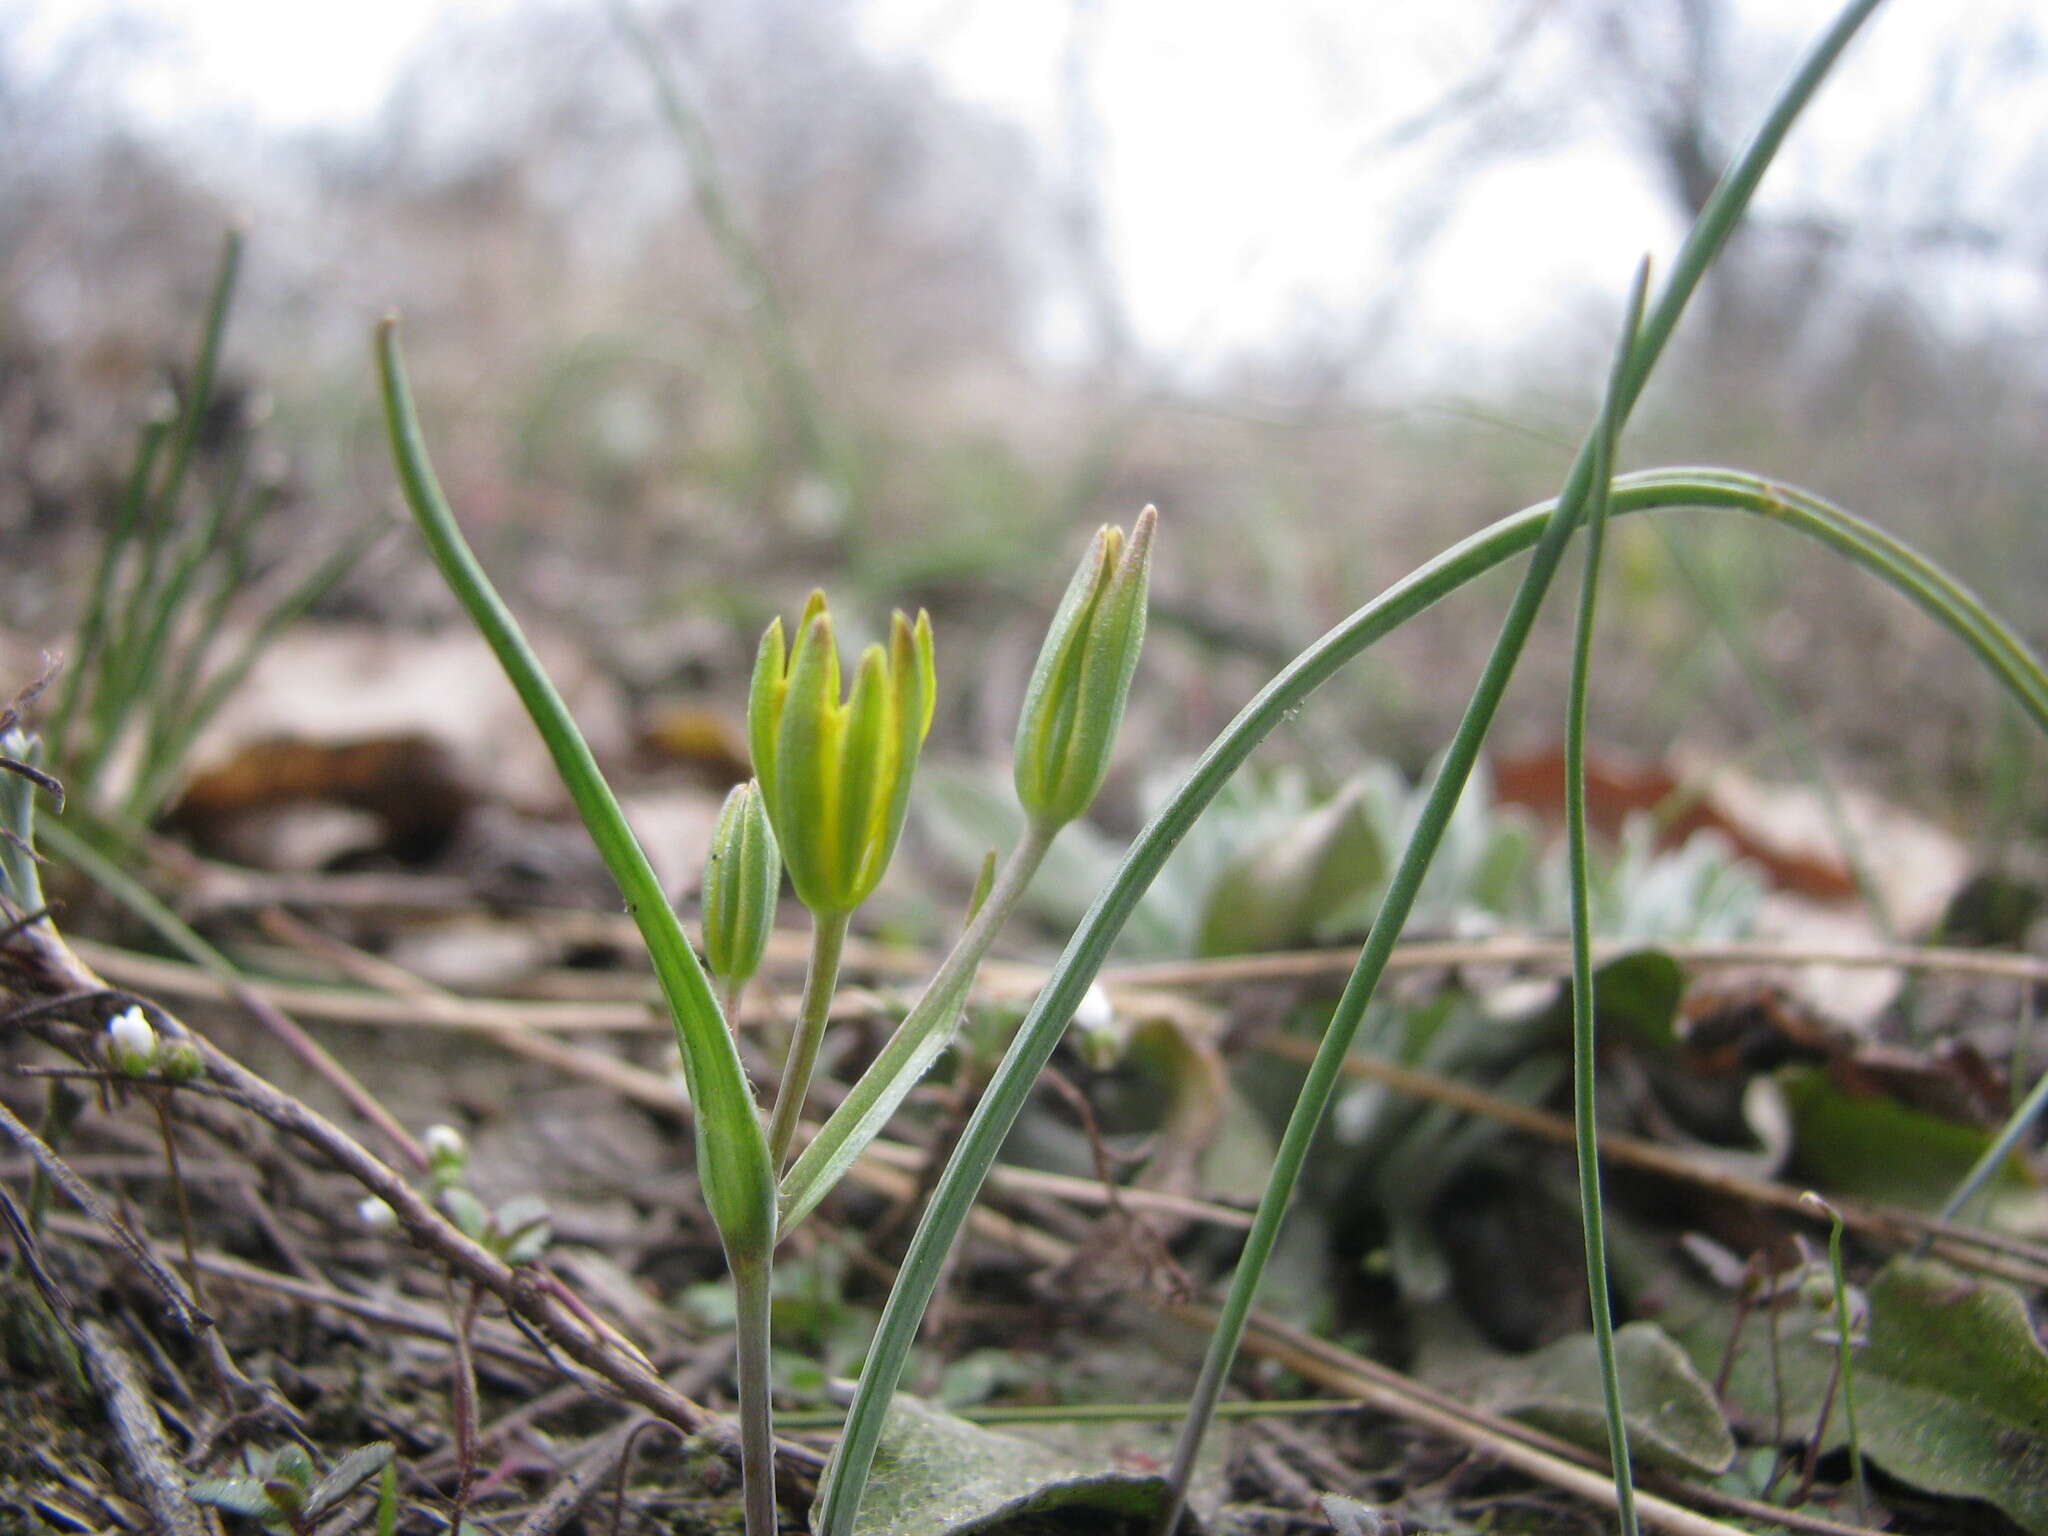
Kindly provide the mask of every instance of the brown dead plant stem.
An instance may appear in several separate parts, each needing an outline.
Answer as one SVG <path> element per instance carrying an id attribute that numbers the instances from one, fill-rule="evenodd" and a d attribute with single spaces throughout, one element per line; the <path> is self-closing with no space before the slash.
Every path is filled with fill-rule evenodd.
<path id="1" fill-rule="evenodd" d="M 322 1114 L 264 1079 L 153 1002 L 135 999 L 149 1010 L 160 1033 L 192 1041 L 204 1063 L 204 1075 L 177 1089 L 233 1103 L 311 1150 L 390 1206 L 408 1237 L 454 1276 L 495 1296 L 542 1341 L 627 1400 L 687 1433 L 704 1435 L 737 1455 L 737 1440 L 726 1421 L 666 1383 L 638 1349 L 529 1269 L 512 1266 L 466 1235 L 396 1171 Z M 81 1013 L 104 1012 L 113 990 L 48 930 L 21 935 L 8 952 L 6 968 L 16 1004 L 42 1004 L 58 998 L 79 998 Z M 96 1066 L 93 1032 L 40 1012 L 19 1026 L 86 1064 Z M 788 1452 L 814 1468 L 823 1464 L 816 1454 L 793 1446 Z"/>

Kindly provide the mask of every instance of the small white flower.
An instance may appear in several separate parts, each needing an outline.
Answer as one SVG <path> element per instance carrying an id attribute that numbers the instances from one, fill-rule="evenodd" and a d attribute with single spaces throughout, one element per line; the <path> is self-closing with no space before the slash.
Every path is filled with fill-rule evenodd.
<path id="1" fill-rule="evenodd" d="M 1126 1042 L 1125 1034 L 1118 1029 L 1114 1008 L 1105 989 L 1098 983 L 1092 983 L 1072 1015 L 1076 1046 L 1085 1062 L 1092 1070 L 1105 1071 L 1115 1066 L 1122 1056 Z"/>
<path id="2" fill-rule="evenodd" d="M 1076 1027 L 1092 1033 L 1110 1028 L 1114 1021 L 1114 1008 L 1106 991 L 1099 981 L 1090 985 L 1074 1013 L 1073 1022 Z"/>
<path id="3" fill-rule="evenodd" d="M 108 1050 L 116 1068 L 128 1076 L 141 1076 L 150 1070 L 157 1054 L 157 1035 L 140 1008 L 131 1006 L 113 1017 L 107 1024 Z"/>
<path id="4" fill-rule="evenodd" d="M 466 1160 L 467 1152 L 465 1140 L 457 1129 L 445 1123 L 437 1123 L 426 1130 L 424 1137 L 424 1146 L 430 1160 L 436 1164 L 445 1163 L 459 1164 Z"/>
<path id="5" fill-rule="evenodd" d="M 395 1230 L 399 1224 L 397 1213 L 391 1205 L 380 1197 L 370 1196 L 359 1201 L 356 1208 L 358 1219 L 370 1232 L 387 1233 Z"/>

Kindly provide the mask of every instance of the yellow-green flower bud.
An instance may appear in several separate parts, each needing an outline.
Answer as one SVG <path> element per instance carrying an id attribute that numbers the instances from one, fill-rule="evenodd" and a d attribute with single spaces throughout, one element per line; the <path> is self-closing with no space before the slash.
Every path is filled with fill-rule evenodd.
<path id="1" fill-rule="evenodd" d="M 742 986 L 759 968 L 773 924 L 781 872 L 779 852 L 757 781 L 735 786 L 726 799 L 715 829 L 703 882 L 703 932 L 706 959 L 712 971 L 728 990 Z"/>
<path id="2" fill-rule="evenodd" d="M 1139 516 L 1128 540 L 1116 526 L 1104 526 L 1097 534 L 1056 611 L 1026 692 L 1016 740 L 1015 783 L 1021 805 L 1034 820 L 1057 827 L 1084 813 L 1105 777 L 1144 635 L 1151 545 L 1157 514 L 1149 505 Z"/>
<path id="3" fill-rule="evenodd" d="M 849 697 L 841 699 L 840 662 L 822 592 L 812 593 L 789 649 L 778 618 L 765 633 L 758 653 L 749 706 L 749 734 L 755 772 L 794 890 L 815 915 L 845 915 L 860 905 L 878 884 L 896 845 L 906 815 L 910 782 L 932 717 L 935 693 L 930 622 L 921 610 L 914 625 L 900 611 L 893 615 L 889 645 L 872 644 L 860 658 Z"/>

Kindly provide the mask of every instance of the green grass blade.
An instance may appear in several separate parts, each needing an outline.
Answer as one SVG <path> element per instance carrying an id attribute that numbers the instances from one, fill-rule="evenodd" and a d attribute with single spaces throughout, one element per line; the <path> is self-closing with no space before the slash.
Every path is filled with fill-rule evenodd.
<path id="1" fill-rule="evenodd" d="M 1585 792 L 1586 706 L 1606 526 L 1612 493 L 1614 455 L 1620 427 L 1617 410 L 1621 379 L 1636 346 L 1647 290 L 1649 267 L 1647 260 L 1637 269 L 1611 376 L 1593 437 L 1593 480 L 1586 518 L 1585 562 L 1575 631 L 1566 718 L 1566 826 L 1570 881 L 1574 1112 L 1578 1191 L 1588 1283 L 1590 1321 L 1596 1345 L 1619 1522 L 1624 1536 L 1637 1536 L 1638 1526 L 1625 1417 L 1615 1353 L 1597 1146 L 1596 1088 L 1597 1064 L 1590 900 L 1591 877 Z"/>
<path id="2" fill-rule="evenodd" d="M 765 1136 L 733 1042 L 704 971 L 586 742 L 515 621 L 466 544 L 430 466 L 397 350 L 395 321 L 385 321 L 377 332 L 377 355 L 389 433 L 405 494 L 439 568 L 492 649 L 533 719 L 592 837 L 642 934 L 673 1017 L 694 1112 L 699 1165 L 705 1196 L 731 1258 L 758 1262 L 773 1244 L 775 1187 Z"/>
<path id="3" fill-rule="evenodd" d="M 2048 1072 L 2044 1072 L 2036 1081 L 2024 1101 L 2012 1112 L 2004 1126 L 1944 1203 L 1939 1214 L 1943 1221 L 1958 1220 L 1968 1205 L 2012 1155 L 2015 1149 L 2048 1106 Z"/>
<path id="4" fill-rule="evenodd" d="M 160 538 L 181 495 L 211 399 L 225 329 L 239 273 L 244 242 L 243 231 L 231 227 L 225 235 L 189 388 L 173 437 L 170 459 L 154 497 L 155 522 L 148 532 Z"/>
<path id="5" fill-rule="evenodd" d="M 1840 1212 L 1817 1194 L 1809 1191 L 1801 1200 L 1822 1214 L 1831 1222 L 1828 1250 L 1833 1307 L 1836 1327 L 1837 1371 L 1846 1424 L 1858 1522 L 1869 1523 L 1868 1493 L 1860 1428 L 1856 1407 L 1852 1315 L 1842 1256 L 1844 1223 Z M 1823 1431 L 1816 1429 L 1816 1440 Z"/>
<path id="6" fill-rule="evenodd" d="M 134 696 L 131 682 L 148 660 L 148 636 L 164 578 L 162 565 L 213 391 L 223 339 L 241 263 L 243 235 L 232 227 L 225 236 L 189 384 L 173 428 L 163 475 L 150 494 L 138 528 L 139 543 L 132 577 L 119 610 L 125 621 L 114 633 L 94 700 L 96 733 L 93 745 L 95 770 L 111 751 Z"/>
<path id="7" fill-rule="evenodd" d="M 1749 511 L 1796 528 L 1873 571 L 1959 637 L 2039 725 L 2048 722 L 2048 672 L 2012 629 L 1993 616 L 1982 600 L 1961 582 L 1897 538 L 1808 493 L 1739 471 L 1688 468 L 1659 472 L 1692 480 L 1695 505 Z"/>
<path id="8" fill-rule="evenodd" d="M 151 745 L 148 774 L 132 796 L 123 816 L 138 824 L 145 824 L 159 812 L 174 789 L 186 756 L 202 731 L 232 696 L 278 633 L 299 619 L 350 573 L 389 530 L 383 524 L 371 524 L 351 534 L 272 606 L 180 718 L 166 721 L 163 735 Z"/>
<path id="9" fill-rule="evenodd" d="M 231 228 L 224 239 L 189 383 L 168 431 L 168 453 L 162 457 L 162 473 L 143 482 L 141 500 L 131 520 L 123 508 L 102 574 L 109 578 L 103 594 L 96 584 L 95 605 L 102 617 L 93 634 L 96 665 L 83 699 L 91 724 L 90 740 L 76 750 L 67 742 L 71 771 L 83 796 L 88 794 L 114 752 L 136 696 L 133 679 L 150 657 L 149 636 L 162 582 L 162 561 L 211 396 L 224 334 L 240 266 L 243 241 L 241 231 Z"/>
<path id="10" fill-rule="evenodd" d="M 683 154 L 698 212 L 732 283 L 738 290 L 757 346 L 768 367 L 780 403 L 796 431 L 808 465 L 844 498 L 849 510 L 857 510 L 857 485 L 818 384 L 806 360 L 778 287 L 759 246 L 742 225 L 729 194 L 709 128 L 685 92 L 659 38 L 630 0 L 614 0 L 611 10 L 622 35 L 648 75 L 661 115 Z"/>
<path id="11" fill-rule="evenodd" d="M 37 821 L 37 798 L 43 787 L 26 775 L 13 771 L 0 773 L 0 824 L 11 836 L 0 839 L 0 894 L 10 899 L 15 910 L 4 914 L 10 922 L 46 909 L 36 855 Z M 14 728 L 0 736 L 0 748 L 14 761 L 39 770 L 41 753 L 35 739 Z"/>
<path id="12" fill-rule="evenodd" d="M 1594 455 L 1583 447 L 1552 517 L 1548 518 L 1482 678 L 1456 735 L 1301 1093 L 1210 1347 L 1188 1422 L 1195 1428 L 1177 1450 L 1162 1528 L 1171 1529 L 1209 1403 L 1219 1396 L 1295 1181 L 1338 1075 L 1338 1069 L 1473 765 L 1546 589 L 1588 499 Z M 1094 907 L 1025 1022 L 941 1178 L 890 1298 L 848 1419 L 818 1524 L 822 1536 L 849 1536 L 888 1404 L 939 1269 L 990 1161 L 1101 958 L 1082 960 L 1098 923 L 1114 932 L 1106 918 L 1120 894 L 1137 899 L 1124 880 L 1148 842 L 1149 827 Z M 1855 0 L 1816 45 L 1706 206 L 1625 363 L 1612 406 L 1614 421 L 1624 420 L 1698 282 L 1731 232 L 1787 131 L 1877 0 Z M 1261 735 L 1242 714 L 1191 774 L 1190 787 L 1241 744 L 1245 752 Z M 1200 807 L 1177 796 L 1153 823 L 1184 831 Z M 1299 662 L 1270 684 L 1253 709 L 1298 670 Z"/>
<path id="13" fill-rule="evenodd" d="M 1525 509 L 1475 533 L 1412 572 L 1329 631 L 1266 685 L 1207 749 L 1140 834 L 1072 937 L 1013 1041 L 932 1196 L 873 1342 L 837 1462 L 854 1470 L 846 1487 L 859 1489 L 878 1442 L 881 1424 L 943 1259 L 1058 1038 L 1131 913 L 1180 839 L 1264 738 L 1354 657 L 1422 611 L 1536 544 L 1557 502 Z M 1685 508 L 1740 512 L 1813 539 L 1856 562 L 1905 595 L 1961 641 L 2048 736 L 2048 668 L 1960 582 L 1899 541 L 1827 502 L 1791 487 L 1725 468 L 1685 468 L 1624 475 L 1613 485 L 1611 516 Z M 840 1533 L 850 1530 L 858 1495 L 842 1495 L 835 1475 L 821 1507 Z"/>
<path id="14" fill-rule="evenodd" d="M 1700 280 L 1721 251 L 1790 130 L 1855 35 L 1883 0 L 1849 0 L 1799 63 L 1757 129 L 1721 177 L 1674 258 L 1671 274 L 1649 312 L 1617 393 L 1620 420 L 1625 422 Z"/>
<path id="15" fill-rule="evenodd" d="M 206 677 L 235 599 L 243 592 L 251 564 L 250 533 L 277 501 L 280 487 L 273 482 L 257 487 L 230 528 L 218 558 L 209 573 L 209 586 L 199 616 L 177 659 L 177 667 L 167 685 L 156 693 L 144 735 L 149 754 L 144 774 L 145 783 L 159 778 L 181 760 L 189 739 L 185 726 L 196 717 L 195 694 Z M 372 547 L 366 542 L 358 553 L 336 572 L 337 581 Z M 147 788 L 138 798 L 138 805 L 154 805 L 154 798 Z M 314 579 L 321 593 L 331 589 L 332 582 L 322 582 L 316 572 Z M 278 607 L 297 611 L 289 593 Z M 201 728 L 212 715 L 198 721 Z"/>
<path id="16" fill-rule="evenodd" d="M 162 680 L 165 668 L 174 660 L 176 648 L 189 637 L 179 635 L 179 626 L 192 602 L 203 575 L 220 550 L 219 540 L 233 506 L 240 495 L 249 449 L 245 444 L 222 489 L 211 498 L 205 517 L 177 545 L 168 569 L 145 613 L 135 613 L 137 641 L 127 659 L 128 671 L 114 680 L 119 718 L 127 728 L 139 717 L 147 764 L 156 759 L 162 709 L 168 691 Z"/>
<path id="17" fill-rule="evenodd" d="M 1182 836 L 1263 739 L 1342 667 L 1381 638 L 1458 589 L 1535 545 L 1557 504 L 1553 501 L 1528 508 L 1479 531 L 1412 572 L 1324 635 L 1271 681 L 1212 743 L 1134 842 L 1073 936 L 1021 1027 L 932 1196 L 871 1350 L 840 1457 L 858 1488 L 879 1438 L 880 1424 L 943 1259 L 988 1169 L 1071 1015 L 1131 913 Z M 1908 597 L 1958 638 L 2048 736 L 2048 668 L 1960 582 L 1908 546 L 1844 511 L 1793 487 L 1723 468 L 1684 468 L 1625 475 L 1615 482 L 1609 512 L 1624 515 L 1684 508 L 1740 512 L 1803 535 L 1851 559 Z M 849 1530 L 855 1502 L 834 1478 L 824 1507 L 840 1531 Z"/>
<path id="18" fill-rule="evenodd" d="M 118 619 L 112 606 L 117 574 L 135 535 L 157 466 L 170 434 L 172 420 L 162 417 L 146 421 L 139 434 L 137 448 L 112 524 L 103 543 L 88 600 L 78 626 L 74 653 L 66 659 L 65 675 L 48 731 L 53 760 L 69 772 L 74 761 L 72 730 L 85 697 L 87 678 L 96 676 L 113 644 Z"/>
<path id="19" fill-rule="evenodd" d="M 692 1105 L 700 1185 L 736 1281 L 742 1309 L 739 1343 L 740 1411 L 746 1521 L 749 1536 L 774 1536 L 776 1526 L 771 1401 L 769 1389 L 770 1289 L 776 1221 L 776 1181 L 765 1135 L 730 1032 L 704 971 L 584 737 L 462 535 L 429 463 L 397 348 L 395 320 L 378 327 L 376 350 L 389 434 L 404 493 L 441 572 L 494 653 L 536 725 L 583 820 L 639 927 L 673 1019 Z"/>

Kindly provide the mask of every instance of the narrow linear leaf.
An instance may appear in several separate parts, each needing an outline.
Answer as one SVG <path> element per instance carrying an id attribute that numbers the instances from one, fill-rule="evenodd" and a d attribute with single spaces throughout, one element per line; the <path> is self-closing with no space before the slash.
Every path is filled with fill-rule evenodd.
<path id="1" fill-rule="evenodd" d="M 850 1531 L 856 1498 L 838 1491 L 846 1467 L 857 1489 L 888 1399 L 917 1331 L 936 1272 L 1036 1078 L 1119 933 L 1175 847 L 1261 741 L 1343 666 L 1400 625 L 1537 542 L 1557 503 L 1553 500 L 1525 509 L 1481 530 L 1419 567 L 1322 636 L 1266 685 L 1204 753 L 1140 833 L 1072 936 L 971 1120 L 920 1224 L 910 1257 L 931 1259 L 931 1275 L 906 1265 L 885 1311 L 821 1504 L 831 1536 Z M 2014 631 L 1954 578 L 1904 543 L 1807 492 L 1729 469 L 1651 470 L 1617 478 L 1609 515 L 1684 508 L 1743 512 L 1807 536 L 1849 558 L 1901 592 L 1957 637 L 2048 735 L 2048 671 Z"/>
<path id="2" fill-rule="evenodd" d="M 674 1023 L 695 1115 L 700 1181 L 729 1255 L 761 1255 L 773 1244 L 775 1182 L 763 1131 L 732 1039 L 700 962 L 581 732 L 510 612 L 469 548 L 433 473 L 397 350 L 395 322 L 386 322 L 377 333 L 377 356 L 389 435 L 405 495 L 440 570 L 498 659 L 537 727 L 585 824 L 641 931 Z"/>

